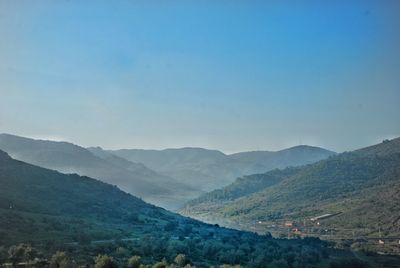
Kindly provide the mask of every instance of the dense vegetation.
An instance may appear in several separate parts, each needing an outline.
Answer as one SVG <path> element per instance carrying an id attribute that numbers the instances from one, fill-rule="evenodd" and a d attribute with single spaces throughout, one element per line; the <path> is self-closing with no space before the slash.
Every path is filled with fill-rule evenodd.
<path id="1" fill-rule="evenodd" d="M 200 267 L 223 264 L 256 267 L 309 267 L 337 262 L 344 258 L 354 258 L 350 252 L 334 250 L 331 245 L 316 239 L 278 240 L 268 235 L 260 236 L 253 233 L 243 232 L 206 224 L 171 213 L 165 210 L 146 203 L 141 200 L 121 191 L 117 187 L 86 177 L 75 175 L 66 175 L 11 159 L 6 153 L 0 152 L 0 159 L 0 246 L 1 261 L 16 264 L 21 262 L 36 265 L 52 265 L 52 267 L 73 267 L 77 264 L 86 264 L 98 267 L 134 266 L 140 255 L 140 263 L 154 267 L 165 267 L 172 264 L 179 267 L 188 264 Z"/>
<path id="2" fill-rule="evenodd" d="M 310 218 L 325 214 L 339 214 L 322 221 L 319 229 L 329 230 L 330 239 L 345 238 L 354 238 L 354 232 L 360 237 L 399 237 L 400 231 L 400 138 L 374 146 L 352 152 L 340 154 L 307 166 L 273 171 L 266 173 L 241 178 L 231 185 L 222 189 L 214 191 L 188 203 L 182 212 L 187 215 L 211 222 L 216 222 L 233 227 L 251 230 L 271 231 L 273 226 L 289 221 L 299 222 L 305 230 L 304 225 L 316 225 Z M 388 252 L 395 253 L 398 248 L 387 248 Z M 314 229 L 314 234 L 322 237 L 323 233 L 316 234 Z M 375 246 L 374 250 L 383 251 Z"/>

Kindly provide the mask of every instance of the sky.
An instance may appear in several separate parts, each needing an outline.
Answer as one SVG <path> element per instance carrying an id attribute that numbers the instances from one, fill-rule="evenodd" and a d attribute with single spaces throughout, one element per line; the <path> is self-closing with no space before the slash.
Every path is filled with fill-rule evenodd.
<path id="1" fill-rule="evenodd" d="M 377 143 L 384 139 L 400 136 L 400 2 L 387 0 L 309 1 L 191 1 L 153 0 L 139 1 L 60 1 L 0 0 L 0 132 L 37 138 L 69 141 L 84 146 L 100 146 L 111 149 L 124 148 L 142 148 L 201 147 L 218 149 L 228 153 L 251 150 L 277 150 L 301 144 L 320 146 L 339 152 L 346 151 Z"/>

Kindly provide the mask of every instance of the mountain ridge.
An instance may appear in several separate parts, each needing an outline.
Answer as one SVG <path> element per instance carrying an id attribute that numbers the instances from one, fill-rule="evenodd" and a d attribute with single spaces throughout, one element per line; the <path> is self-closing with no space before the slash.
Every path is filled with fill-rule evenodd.
<path id="1" fill-rule="evenodd" d="M 232 154 L 228 155 L 216 150 L 189 147 L 172 149 L 156 150 L 134 149 L 107 150 L 113 154 L 134 162 L 139 162 L 161 173 L 182 181 L 186 181 L 190 186 L 209 191 L 229 184 L 237 177 L 256 173 L 265 172 L 272 169 L 305 164 L 320 160 L 335 154 L 334 152 L 318 147 L 303 145 L 305 146 L 297 146 L 274 152 L 264 151 L 245 152 Z"/>
<path id="2" fill-rule="evenodd" d="M 178 149 L 152 150 L 135 149 L 105 150 L 100 147 L 92 147 L 86 148 L 67 142 L 38 140 L 7 134 L 0 134 L 0 148 L 10 153 L 12 157 L 40 166 L 53 169 L 65 173 L 75 173 L 100 179 L 106 182 L 117 185 L 126 191 L 143 198 L 147 201 L 171 209 L 178 209 L 186 202 L 208 191 L 230 184 L 238 176 L 267 171 L 272 169 L 305 164 L 323 159 L 335 153 L 318 147 L 308 146 L 298 146 L 274 152 L 269 152 L 267 158 L 264 152 L 247 152 L 231 155 L 227 155 L 220 151 L 194 147 L 186 147 Z"/>
<path id="3" fill-rule="evenodd" d="M 238 264 L 253 267 L 263 267 L 267 264 L 296 262 L 304 264 L 317 264 L 332 260 L 329 255 L 341 254 L 354 258 L 350 251 L 340 251 L 333 249 L 327 244 L 315 239 L 284 241 L 273 239 L 269 236 L 261 236 L 251 233 L 228 229 L 203 223 L 168 211 L 147 203 L 140 199 L 122 191 L 116 187 L 98 180 L 74 174 L 64 174 L 13 159 L 7 153 L 0 151 L 0 214 L 0 242 L 3 254 L 4 247 L 27 242 L 44 253 L 41 257 L 49 258 L 56 252 L 64 250 L 79 263 L 93 264 L 93 257 L 102 254 L 112 255 L 123 266 L 133 254 L 141 256 L 145 264 L 158 262 L 165 259 L 172 262 L 178 254 L 185 254 L 191 264 L 201 267 L 219 266 L 226 263 L 233 265 Z M 1 262 L 5 261 L 2 254 Z M 290 249 L 290 255 L 286 252 Z"/>
<path id="4" fill-rule="evenodd" d="M 304 228 L 302 222 L 306 221 L 311 225 L 316 223 L 309 222 L 311 218 L 319 215 L 340 213 L 340 215 L 324 221 L 325 227 L 313 227 L 336 230 L 337 235 L 350 236 L 343 228 L 354 228 L 365 236 L 378 236 L 378 231 L 382 230 L 395 236 L 400 231 L 395 228 L 400 222 L 400 216 L 396 193 L 400 193 L 400 138 L 350 152 L 342 153 L 314 163 L 299 167 L 270 171 L 263 174 L 257 174 L 237 179 L 233 184 L 206 194 L 190 202 L 181 210 L 181 214 L 212 223 L 218 223 L 227 226 L 249 230 L 255 228 L 259 231 L 275 231 L 277 236 L 281 230 L 274 226 L 282 225 L 286 221 L 298 221 L 298 228 Z M 367 210 L 363 210 L 365 203 L 371 204 Z M 255 191 L 245 192 L 249 187 Z M 378 200 L 382 206 L 375 205 Z M 255 226 L 254 222 L 262 222 Z M 275 181 L 268 182 L 275 177 Z M 381 215 L 381 219 L 374 216 Z M 362 222 L 357 218 L 363 218 Z"/>
<path id="5" fill-rule="evenodd" d="M 175 191 L 180 189 L 177 186 L 184 187 L 177 182 L 173 185 L 170 185 L 173 179 L 157 173 L 140 164 L 129 162 L 129 168 L 118 165 L 114 162 L 97 156 L 88 150 L 80 146 L 71 143 L 54 141 L 38 140 L 6 134 L 0 134 L 0 148 L 9 153 L 12 157 L 32 164 L 66 173 L 75 173 L 96 178 L 112 184 L 116 184 L 124 190 L 133 194 L 141 197 L 153 203 L 168 207 L 175 207 L 182 202 L 180 194 Z M 182 192 L 189 192 L 189 188 L 185 186 Z M 193 192 L 192 196 L 196 195 L 199 191 L 191 190 Z"/>

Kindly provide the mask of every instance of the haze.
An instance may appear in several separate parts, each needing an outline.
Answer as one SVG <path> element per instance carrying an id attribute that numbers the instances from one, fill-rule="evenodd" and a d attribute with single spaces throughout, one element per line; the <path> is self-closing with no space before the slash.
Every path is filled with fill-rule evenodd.
<path id="1" fill-rule="evenodd" d="M 302 1 L 301 6 L 288 1 L 268 1 L 256 4 L 243 1 L 222 1 L 217 4 L 212 1 L 153 2 L 141 1 L 0 1 L 0 131 L 29 137 L 66 140 L 85 146 L 101 145 L 107 148 L 159 148 L 193 146 L 219 149 L 228 152 L 265 149 L 275 150 L 303 143 L 324 147 L 338 152 L 362 147 L 400 134 L 400 50 L 399 5 L 397 1 L 346 1 L 318 6 L 317 1 Z"/>

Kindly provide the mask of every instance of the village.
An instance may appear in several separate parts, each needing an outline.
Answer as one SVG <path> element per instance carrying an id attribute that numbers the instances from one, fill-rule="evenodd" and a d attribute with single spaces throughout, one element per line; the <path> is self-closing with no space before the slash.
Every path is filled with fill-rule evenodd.
<path id="1" fill-rule="evenodd" d="M 251 229 L 258 233 L 266 233 L 268 232 L 274 237 L 289 239 L 296 239 L 310 237 L 317 237 L 322 240 L 335 242 L 336 246 L 342 248 L 350 248 L 355 247 L 359 249 L 366 249 L 373 248 L 377 253 L 382 255 L 393 254 L 400 255 L 400 235 L 391 236 L 383 235 L 381 230 L 378 226 L 378 234 L 376 235 L 376 230 L 369 228 L 339 228 L 326 223 L 326 220 L 341 214 L 341 212 L 335 213 L 328 213 L 300 220 L 264 221 L 260 220 L 254 223 Z"/>

